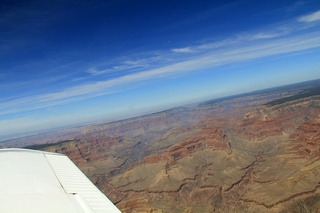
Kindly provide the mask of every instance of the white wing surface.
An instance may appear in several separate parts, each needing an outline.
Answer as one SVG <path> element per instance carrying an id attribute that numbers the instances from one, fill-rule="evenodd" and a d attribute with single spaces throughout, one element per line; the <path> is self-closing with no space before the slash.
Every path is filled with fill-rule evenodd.
<path id="1" fill-rule="evenodd" d="M 116 206 L 100 191 L 94 185 L 79 169 L 67 156 L 60 154 L 22 149 L 0 149 L 0 213 L 41 213 L 45 212 L 52 213 L 120 213 Z"/>

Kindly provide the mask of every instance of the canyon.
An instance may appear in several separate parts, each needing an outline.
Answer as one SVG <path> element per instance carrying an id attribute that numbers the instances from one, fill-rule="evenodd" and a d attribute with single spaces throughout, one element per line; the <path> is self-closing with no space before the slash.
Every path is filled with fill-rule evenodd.
<path id="1" fill-rule="evenodd" d="M 178 213 L 197 212 L 316 212 L 320 209 L 320 80 L 286 86 L 208 101 L 132 118 L 106 123 L 75 127 L 11 140 L 1 143 L 1 147 L 22 147 L 66 154 L 109 199 L 113 201 L 122 212 L 174 212 Z"/>

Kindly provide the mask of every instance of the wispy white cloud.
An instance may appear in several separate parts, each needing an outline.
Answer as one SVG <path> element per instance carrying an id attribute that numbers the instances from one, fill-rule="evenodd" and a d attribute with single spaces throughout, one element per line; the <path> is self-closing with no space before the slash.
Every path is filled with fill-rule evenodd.
<path id="1" fill-rule="evenodd" d="M 299 22 L 313 22 L 320 21 L 320 10 L 318 11 L 313 13 L 305 16 L 303 16 L 299 18 L 298 19 Z"/>
<path id="2" fill-rule="evenodd" d="M 186 48 L 175 48 L 171 49 L 172 52 L 177 53 L 189 53 L 194 51 L 189 47 L 184 47 Z"/>
<path id="3" fill-rule="evenodd" d="M 145 68 L 149 66 L 149 64 L 146 59 L 141 59 L 139 60 L 129 60 L 124 62 L 123 64 L 114 66 L 112 68 L 115 70 L 125 70 L 130 69 Z"/>
<path id="4" fill-rule="evenodd" d="M 292 13 L 300 9 L 303 5 L 308 4 L 308 2 L 304 1 L 295 1 L 294 3 L 286 8 L 285 7 L 285 12 L 288 13 Z"/>
<path id="5" fill-rule="evenodd" d="M 211 50 L 225 47 L 230 45 L 235 44 L 239 42 L 239 37 L 237 36 L 226 39 L 212 42 L 206 42 L 201 44 L 196 47 L 197 50 L 202 51 L 206 51 L 204 50 L 209 49 Z"/>
<path id="6" fill-rule="evenodd" d="M 284 35 L 284 33 L 268 33 L 260 32 L 256 34 L 254 34 L 250 37 L 253 39 L 267 39 L 279 37 Z"/>
<path id="7" fill-rule="evenodd" d="M 136 60 L 128 60 L 116 65 L 106 68 L 102 68 L 92 67 L 86 70 L 86 73 L 88 73 L 92 75 L 106 75 L 111 76 L 116 74 L 122 71 L 129 70 L 133 70 L 137 71 L 149 67 L 152 62 L 153 64 L 156 60 L 156 57 L 149 57 L 151 58 L 147 58 Z"/>
<path id="8" fill-rule="evenodd" d="M 89 68 L 86 72 L 93 75 L 99 75 L 103 74 L 107 72 L 107 70 L 97 70 L 96 67 L 93 67 Z"/>

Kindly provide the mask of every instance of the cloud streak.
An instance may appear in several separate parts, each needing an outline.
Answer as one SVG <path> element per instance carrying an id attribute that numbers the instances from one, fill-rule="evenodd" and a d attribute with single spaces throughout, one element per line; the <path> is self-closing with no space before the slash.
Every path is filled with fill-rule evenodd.
<path id="1" fill-rule="evenodd" d="M 301 22 L 315 22 L 320 21 L 320 10 L 318 11 L 305 16 L 299 18 L 298 21 Z"/>
<path id="2" fill-rule="evenodd" d="M 187 47 L 183 48 L 175 48 L 171 49 L 172 52 L 177 53 L 188 53 L 193 52 L 190 47 Z"/>

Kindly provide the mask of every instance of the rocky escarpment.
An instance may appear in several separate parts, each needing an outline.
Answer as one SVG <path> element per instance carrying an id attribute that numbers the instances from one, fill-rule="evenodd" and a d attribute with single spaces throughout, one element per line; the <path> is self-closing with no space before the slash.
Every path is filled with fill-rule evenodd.
<path id="1" fill-rule="evenodd" d="M 241 120 L 234 122 L 207 119 L 196 126 L 200 129 L 190 137 L 168 148 L 161 153 L 145 157 L 144 161 L 123 173 L 108 179 L 103 180 L 106 191 L 116 192 L 115 200 L 123 212 L 131 212 L 136 209 L 143 209 L 147 212 L 157 211 L 172 212 L 211 212 L 215 211 L 222 212 L 228 211 L 235 212 L 276 212 L 289 210 L 296 201 L 302 201 L 319 194 L 319 187 L 320 163 L 318 154 L 320 129 L 318 117 L 320 113 L 319 106 L 309 99 L 302 100 L 271 107 L 262 106 L 251 110 L 244 114 Z M 147 199 L 149 202 L 140 202 Z"/>
<path id="2" fill-rule="evenodd" d="M 253 109 L 246 113 L 244 117 L 237 123 L 238 127 L 237 135 L 241 135 L 241 136 L 251 140 L 261 140 L 268 137 L 275 136 L 280 136 L 284 134 L 290 134 L 300 125 L 308 121 L 308 120 L 316 118 L 318 116 L 320 103 L 320 97 L 314 97 L 310 98 L 301 99 L 270 106 L 261 106 Z"/>
<path id="3" fill-rule="evenodd" d="M 212 126 L 211 127 L 207 127 L 197 132 L 190 137 L 183 141 L 173 145 L 160 154 L 145 156 L 144 163 L 148 164 L 152 163 L 156 163 L 160 161 L 166 161 L 172 164 L 177 160 L 187 156 L 193 153 L 206 148 L 211 148 L 214 150 L 224 150 L 231 151 L 230 143 L 228 142 L 227 135 L 220 129 L 216 127 Z"/>
<path id="4" fill-rule="evenodd" d="M 292 143 L 292 151 L 296 151 L 300 154 L 298 155 L 307 156 L 311 156 L 320 157 L 320 116 L 314 120 L 308 121 L 297 128 L 291 135 L 290 140 Z"/>
<path id="5" fill-rule="evenodd" d="M 141 130 L 141 120 L 138 120 L 138 124 L 130 123 L 131 128 L 130 132 L 121 133 L 123 126 L 119 125 L 119 129 L 115 130 L 114 124 L 111 125 L 112 133 L 103 131 L 107 127 L 97 130 L 96 127 L 92 130 L 83 138 L 59 142 L 52 144 L 36 145 L 26 148 L 40 149 L 46 151 L 55 152 L 65 154 L 71 158 L 71 160 L 85 172 L 93 182 L 99 184 L 99 180 L 112 176 L 122 172 L 143 160 L 147 156 L 159 152 L 173 145 L 178 141 L 183 140 L 193 134 L 194 128 L 190 127 L 174 127 L 177 123 L 171 123 L 160 128 L 156 129 L 155 126 L 155 122 L 149 126 L 145 128 L 148 130 L 152 129 L 152 131 Z M 118 135 L 116 136 L 109 136 L 111 135 Z"/>

